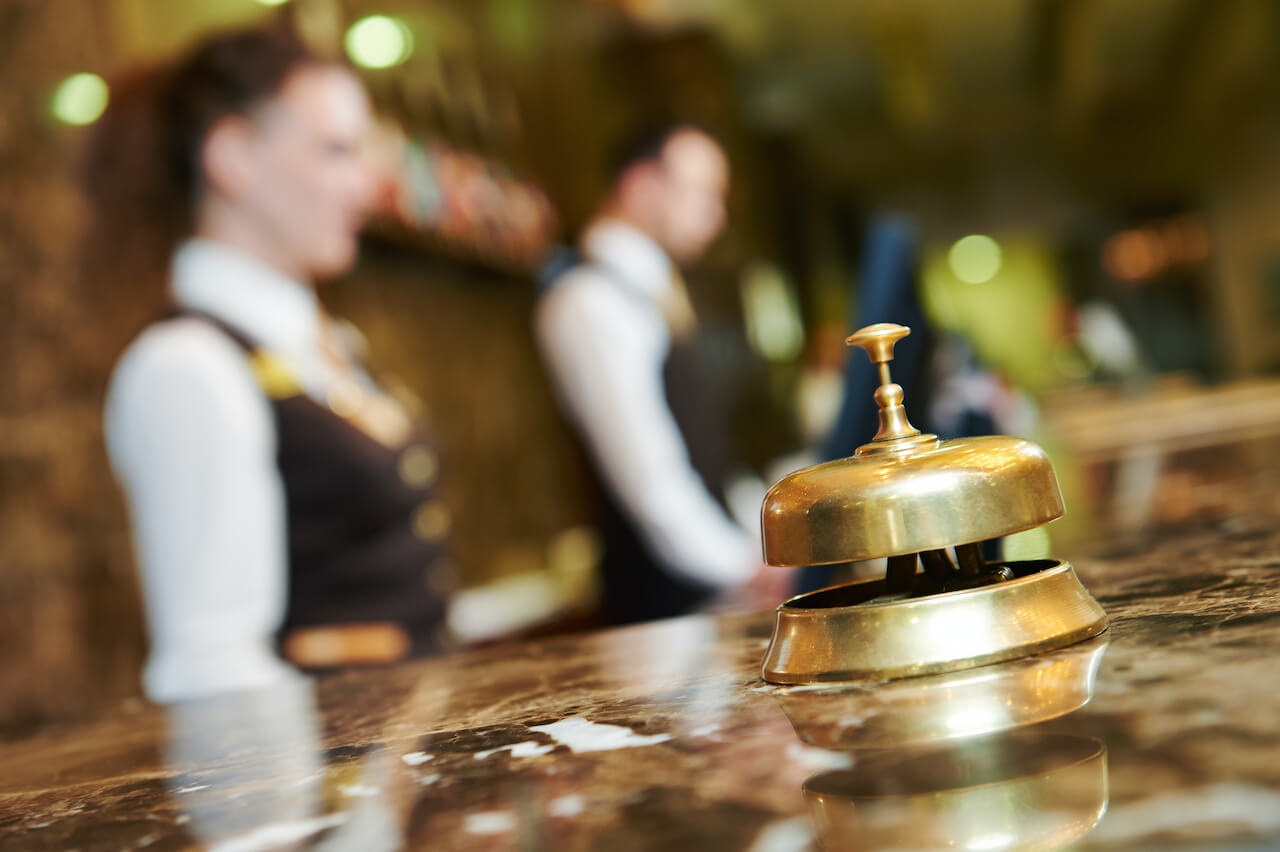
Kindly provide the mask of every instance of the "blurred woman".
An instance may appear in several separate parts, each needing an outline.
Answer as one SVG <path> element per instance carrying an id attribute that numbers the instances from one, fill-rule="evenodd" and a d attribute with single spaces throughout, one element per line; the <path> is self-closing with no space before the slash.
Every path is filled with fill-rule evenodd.
<path id="1" fill-rule="evenodd" d="M 438 473 L 437 457 L 401 407 L 376 384 L 357 358 L 356 337 L 327 317 L 316 296 L 315 283 L 350 269 L 374 187 L 362 151 L 372 118 L 365 90 L 349 69 L 314 56 L 289 32 L 274 27 L 212 36 L 170 67 L 125 83 L 91 145 L 88 189 L 103 230 L 119 229 L 116 215 L 143 204 L 153 232 L 117 234 L 122 258 L 155 233 L 173 232 L 166 303 L 119 359 L 108 391 L 105 419 L 109 454 L 128 501 L 152 644 L 143 679 L 148 695 L 163 701 L 264 686 L 290 674 L 289 662 L 308 668 L 386 662 L 441 649 L 444 608 L 437 569 L 449 515 L 430 492 Z"/>

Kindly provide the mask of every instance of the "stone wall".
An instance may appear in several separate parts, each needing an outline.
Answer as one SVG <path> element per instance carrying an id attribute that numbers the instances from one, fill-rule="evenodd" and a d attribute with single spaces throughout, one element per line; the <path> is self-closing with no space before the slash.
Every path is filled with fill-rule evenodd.
<path id="1" fill-rule="evenodd" d="M 137 691 L 136 673 L 144 642 L 120 499 L 107 467 L 100 434 L 100 400 L 110 357 L 111 321 L 95 317 L 78 278 L 77 254 L 83 215 L 71 168 L 82 132 L 53 123 L 47 108 L 51 88 L 65 75 L 101 64 L 108 47 L 100 42 L 104 4 L 56 0 L 15 0 L 0 7 L 0 156 L 0 346 L 4 371 L 0 384 L 0 671 L 0 732 L 8 734 L 50 717 L 73 717 Z M 112 285 L 105 270 L 92 287 Z"/>

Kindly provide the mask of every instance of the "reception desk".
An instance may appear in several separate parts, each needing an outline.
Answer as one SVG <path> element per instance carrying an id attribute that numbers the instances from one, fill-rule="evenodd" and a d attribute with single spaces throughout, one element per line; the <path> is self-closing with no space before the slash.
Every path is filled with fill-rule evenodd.
<path id="1" fill-rule="evenodd" d="M 41 732 L 0 749 L 0 849 L 256 849 L 709 850 L 1280 848 L 1280 528 L 1271 517 L 1185 527 L 1142 550 L 1075 566 L 1112 619 L 1110 630 L 1091 641 L 1038 657 L 943 676 L 843 686 L 781 687 L 762 682 L 758 668 L 772 629 L 772 615 L 688 619 L 486 649 L 439 660 L 297 681 L 272 690 L 164 708 L 142 704 L 106 709 L 93 725 Z"/>

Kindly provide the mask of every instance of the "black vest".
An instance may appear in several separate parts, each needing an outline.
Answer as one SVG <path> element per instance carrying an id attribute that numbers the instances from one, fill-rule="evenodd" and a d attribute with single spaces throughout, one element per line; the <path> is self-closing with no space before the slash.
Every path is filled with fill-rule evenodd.
<path id="1" fill-rule="evenodd" d="M 443 627 L 446 609 L 443 535 L 448 522 L 433 489 L 438 473 L 437 456 L 423 434 L 415 432 L 402 447 L 390 448 L 301 392 L 281 394 L 263 385 L 274 414 L 277 437 L 277 460 L 284 487 L 287 514 L 288 592 L 285 619 L 277 638 L 282 647 L 298 629 L 372 625 L 396 626 L 409 638 L 406 657 L 439 653 L 447 644 Z M 241 332 L 208 315 L 183 312 L 214 325 L 240 346 L 252 362 L 264 353 Z"/>
<path id="2" fill-rule="evenodd" d="M 619 625 L 684 615 L 710 600 L 716 589 L 674 574 L 651 552 L 631 517 L 608 486 L 575 427 L 584 469 L 589 471 L 590 489 L 595 501 L 595 519 L 604 543 L 601 566 L 604 616 L 609 624 Z M 684 441 L 692 466 L 714 498 L 723 503 L 722 489 L 729 467 L 724 441 L 727 432 L 693 341 L 673 339 L 663 370 L 664 387 L 668 406 Z M 590 268 L 597 271 L 637 300 L 644 300 L 618 273 L 603 264 L 589 263 Z M 562 267 L 543 289 L 554 287 L 567 270 Z"/>

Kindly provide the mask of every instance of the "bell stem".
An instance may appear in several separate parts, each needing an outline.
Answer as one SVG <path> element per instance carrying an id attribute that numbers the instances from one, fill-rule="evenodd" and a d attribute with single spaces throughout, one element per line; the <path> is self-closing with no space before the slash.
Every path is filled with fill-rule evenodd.
<path id="1" fill-rule="evenodd" d="M 963 576 L 975 576 L 983 572 L 985 564 L 981 551 L 981 545 L 977 543 L 956 545 L 955 550 L 960 572 Z"/>
<path id="2" fill-rule="evenodd" d="M 917 570 L 917 554 L 912 554 L 889 557 L 887 561 L 885 587 L 884 592 L 889 595 L 908 594 L 914 586 Z"/>
<path id="3" fill-rule="evenodd" d="M 945 550 L 927 550 L 920 553 L 920 557 L 926 574 L 934 580 L 943 581 L 951 578 L 957 573 L 957 569 Z"/>

